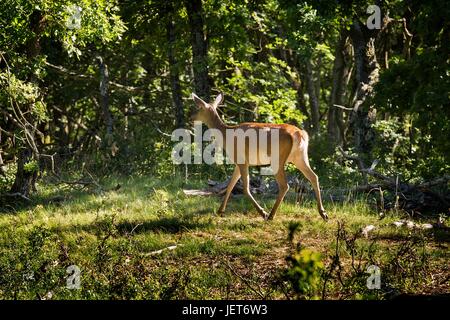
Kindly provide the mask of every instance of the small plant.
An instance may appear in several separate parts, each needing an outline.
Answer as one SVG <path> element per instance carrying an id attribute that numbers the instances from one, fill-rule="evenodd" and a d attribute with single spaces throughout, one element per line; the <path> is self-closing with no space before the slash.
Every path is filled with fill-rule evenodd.
<path id="1" fill-rule="evenodd" d="M 378 243 L 379 238 L 375 237 L 369 242 L 361 237 L 359 232 L 353 234 L 349 233 L 344 224 L 339 222 L 336 233 L 335 252 L 330 257 L 331 263 L 327 265 L 322 276 L 322 299 L 328 298 L 328 294 L 346 299 L 387 299 L 399 294 L 413 292 L 422 286 L 426 286 L 426 280 L 430 277 L 429 264 L 429 255 L 426 250 L 423 234 L 418 233 L 409 235 L 402 243 L 387 250 L 383 250 Z M 369 266 L 375 265 L 381 272 L 381 285 L 378 291 L 367 286 Z M 343 260 L 350 258 L 350 265 L 344 266 Z M 330 288 L 332 292 L 327 292 Z"/>
<path id="2" fill-rule="evenodd" d="M 299 299 L 316 299 L 321 277 L 323 267 L 324 267 L 320 254 L 309 249 L 303 247 L 298 243 L 294 244 L 295 234 L 300 227 L 300 223 L 292 223 L 288 226 L 289 230 L 288 238 L 294 251 L 286 258 L 289 267 L 283 273 L 283 279 L 289 283 L 291 288 L 295 293 L 296 297 Z"/>
<path id="3" fill-rule="evenodd" d="M 319 253 L 313 251 L 308 249 L 302 249 L 294 254 L 287 257 L 287 262 L 289 263 L 289 267 L 285 273 L 285 277 L 291 284 L 292 288 L 299 298 L 303 298 L 307 299 L 312 298 L 317 298 L 317 293 L 320 281 L 323 264 Z"/>

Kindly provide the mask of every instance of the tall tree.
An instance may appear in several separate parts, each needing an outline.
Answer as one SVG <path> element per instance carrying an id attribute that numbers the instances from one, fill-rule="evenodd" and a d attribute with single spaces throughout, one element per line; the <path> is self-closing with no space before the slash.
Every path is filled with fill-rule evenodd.
<path id="1" fill-rule="evenodd" d="M 26 106 L 27 110 L 24 112 L 20 110 L 20 106 L 16 105 L 14 108 L 16 113 L 20 114 L 22 121 L 17 121 L 20 123 L 27 123 L 21 126 L 24 131 L 26 139 L 24 139 L 25 143 L 21 147 L 17 159 L 17 169 L 14 182 L 11 188 L 11 193 L 19 193 L 22 195 L 27 197 L 30 193 L 36 189 L 35 184 L 38 170 L 36 165 L 29 165 L 33 163 L 37 164 L 39 160 L 39 153 L 36 147 L 37 142 L 35 138 L 36 132 L 36 123 L 34 119 L 27 119 L 24 114 L 29 113 L 32 108 L 31 104 Z M 32 61 L 41 53 L 41 37 L 44 30 L 45 22 L 45 14 L 39 9 L 35 9 L 30 16 L 29 25 L 29 29 L 32 35 L 28 41 L 25 48 L 25 53 L 28 59 Z M 32 83 L 36 83 L 37 81 L 36 77 L 32 73 L 28 75 L 28 80 Z"/>
<path id="2" fill-rule="evenodd" d="M 346 30 L 342 29 L 340 34 L 339 39 L 336 45 L 334 64 L 333 62 L 332 84 L 330 102 L 328 113 L 327 131 L 329 139 L 333 145 L 339 145 L 343 144 L 345 140 L 345 136 L 343 120 L 343 111 L 339 106 L 343 106 L 349 70 L 348 51 L 347 40 L 348 38 Z"/>
<path id="3" fill-rule="evenodd" d="M 172 1 L 167 1 L 166 5 L 166 9 L 167 21 L 166 26 L 168 47 L 167 52 L 170 71 L 170 78 L 172 93 L 172 97 L 173 103 L 175 107 L 176 123 L 177 128 L 184 127 L 185 122 L 184 119 L 184 114 L 182 98 L 182 94 L 180 82 L 180 75 L 178 63 L 176 56 L 175 47 L 176 40 L 175 21 L 175 16 L 176 12 Z"/>
<path id="4" fill-rule="evenodd" d="M 374 106 L 370 105 L 370 98 L 372 95 L 374 87 L 379 78 L 379 71 L 380 67 L 377 61 L 375 46 L 375 42 L 378 29 L 371 30 L 357 18 L 355 18 L 349 32 L 350 37 L 354 48 L 355 66 L 355 77 L 356 89 L 355 98 L 353 102 L 351 118 L 354 138 L 354 144 L 356 151 L 360 153 L 363 158 L 368 158 L 374 143 L 374 134 L 372 126 L 376 118 L 376 110 Z"/>
<path id="5" fill-rule="evenodd" d="M 310 112 L 311 116 L 312 134 L 318 133 L 320 129 L 320 122 L 319 99 L 319 94 L 317 90 L 313 76 L 313 67 L 310 59 L 306 59 L 305 66 L 306 71 L 305 74 L 306 82 L 306 86 L 309 98 Z"/>
<path id="6" fill-rule="evenodd" d="M 203 9 L 202 0 L 186 0 L 185 3 L 189 21 L 191 37 L 191 41 L 193 60 L 193 68 L 195 89 L 197 94 L 207 101 L 210 101 L 210 86 L 208 72 L 207 45 L 207 40 L 204 28 Z"/>
<path id="7" fill-rule="evenodd" d="M 109 145 L 112 141 L 113 129 L 113 118 L 110 110 L 109 99 L 109 73 L 108 66 L 105 62 L 103 57 L 99 56 L 97 58 L 99 66 L 100 78 L 100 103 L 105 126 L 106 128 L 106 136 L 107 142 Z"/>

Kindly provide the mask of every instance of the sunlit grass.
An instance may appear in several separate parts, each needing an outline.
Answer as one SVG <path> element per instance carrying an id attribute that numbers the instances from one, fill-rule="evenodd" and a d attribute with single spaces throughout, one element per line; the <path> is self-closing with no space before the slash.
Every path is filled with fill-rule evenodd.
<path id="1" fill-rule="evenodd" d="M 25 243 L 28 232 L 42 226 L 49 231 L 54 242 L 53 251 L 58 252 L 58 246 L 67 248 L 72 264 L 94 267 L 98 258 L 99 246 L 103 238 L 111 255 L 107 261 L 122 261 L 123 247 L 132 246 L 134 254 L 147 264 L 151 275 L 166 269 L 165 265 L 173 265 L 175 270 L 190 270 L 191 282 L 188 297 L 194 298 L 223 297 L 229 294 L 217 288 L 229 282 L 232 276 L 223 261 L 235 261 L 237 268 L 245 268 L 256 263 L 279 268 L 283 265 L 290 246 L 287 235 L 288 225 L 294 222 L 299 224 L 296 240 L 304 246 L 321 253 L 326 258 L 334 249 L 335 234 L 339 224 L 343 224 L 353 233 L 359 233 L 366 225 L 375 225 L 375 229 L 367 240 L 368 247 L 371 237 L 377 237 L 385 241 L 376 244 L 381 248 L 389 248 L 390 242 L 405 239 L 408 235 L 408 230 L 400 230 L 392 226 L 392 222 L 401 218 L 401 214 L 387 213 L 383 219 L 368 205 L 364 198 L 342 203 L 324 201 L 330 217 L 328 222 L 323 221 L 317 212 L 315 199 L 307 198 L 301 205 L 296 205 L 294 192 L 290 192 L 281 206 L 273 221 L 264 221 L 244 196 L 232 196 L 224 217 L 219 217 L 215 213 L 221 202 L 221 197 L 186 196 L 182 191 L 185 184 L 182 179 L 160 180 L 149 177 L 112 179 L 102 182 L 105 190 L 92 190 L 88 192 L 59 189 L 52 185 L 42 186 L 40 194 L 31 205 L 0 214 L 0 244 L 5 252 L 13 252 L 12 240 Z M 269 210 L 275 200 L 274 196 L 256 195 L 257 201 Z M 253 297 L 244 288 L 240 295 L 236 293 L 235 297 Z M 191 182 L 189 188 L 201 188 L 204 184 L 200 182 Z M 206 295 L 208 285 L 216 288 L 211 296 Z M 48 202 L 54 196 L 62 197 L 64 201 Z M 60 298 L 78 296 L 71 293 L 61 294 Z M 432 253 L 440 259 L 446 256 L 442 253 Z M 164 250 L 171 246 L 176 246 L 175 250 Z M 210 273 L 207 269 L 210 265 L 215 266 Z M 163 253 L 154 253 L 163 248 Z M 165 270 L 173 275 L 172 269 Z M 113 188 L 120 183 L 121 188 Z"/>

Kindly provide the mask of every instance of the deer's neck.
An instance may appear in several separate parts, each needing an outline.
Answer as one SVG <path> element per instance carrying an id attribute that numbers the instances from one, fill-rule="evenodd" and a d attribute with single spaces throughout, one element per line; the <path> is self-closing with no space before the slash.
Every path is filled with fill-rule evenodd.
<path id="1" fill-rule="evenodd" d="M 216 112 L 215 112 L 213 113 L 212 113 L 206 124 L 210 129 L 216 129 L 222 132 L 223 136 L 225 136 L 225 132 L 227 128 L 227 126 L 222 120 Z"/>

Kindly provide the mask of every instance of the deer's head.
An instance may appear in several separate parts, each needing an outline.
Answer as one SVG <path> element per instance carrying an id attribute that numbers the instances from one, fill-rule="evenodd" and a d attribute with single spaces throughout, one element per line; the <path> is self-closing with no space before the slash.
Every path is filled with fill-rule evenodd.
<path id="1" fill-rule="evenodd" d="M 223 94 L 220 93 L 213 102 L 207 103 L 196 95 L 195 93 L 192 93 L 192 97 L 197 107 L 191 118 L 192 121 L 200 121 L 208 125 L 212 124 L 214 119 L 219 117 L 217 113 L 217 108 L 219 104 L 223 101 Z"/>

